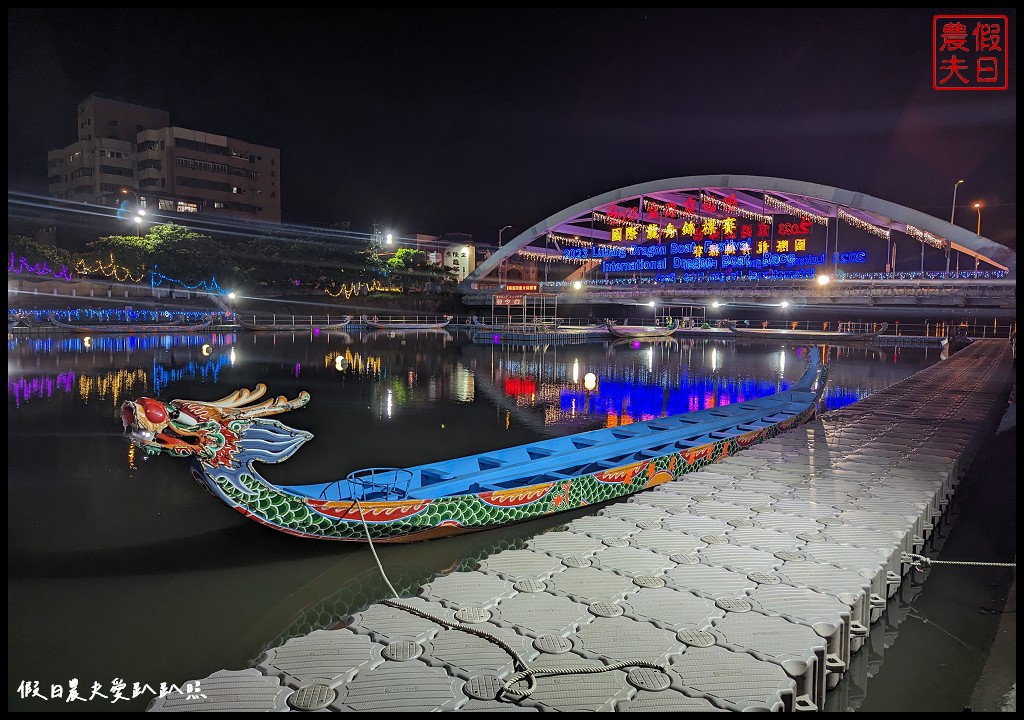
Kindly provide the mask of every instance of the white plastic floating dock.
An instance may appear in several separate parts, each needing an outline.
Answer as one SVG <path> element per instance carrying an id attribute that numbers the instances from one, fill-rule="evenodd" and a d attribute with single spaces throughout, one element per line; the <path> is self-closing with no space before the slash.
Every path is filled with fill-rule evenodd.
<path id="1" fill-rule="evenodd" d="M 1008 344 L 984 340 L 890 388 L 681 479 L 635 495 L 530 540 L 524 548 L 490 554 L 472 571 L 450 573 L 421 586 L 416 597 L 377 603 L 349 618 L 344 629 L 316 631 L 263 653 L 256 668 L 220 671 L 200 680 L 201 696 L 167 696 L 153 700 L 148 711 L 788 711 L 822 711 L 831 695 L 853 696 L 847 675 L 876 625 L 895 628 L 900 618 L 885 618 L 887 602 L 908 580 L 911 556 L 921 551 L 981 444 L 998 426 L 1012 381 Z"/>

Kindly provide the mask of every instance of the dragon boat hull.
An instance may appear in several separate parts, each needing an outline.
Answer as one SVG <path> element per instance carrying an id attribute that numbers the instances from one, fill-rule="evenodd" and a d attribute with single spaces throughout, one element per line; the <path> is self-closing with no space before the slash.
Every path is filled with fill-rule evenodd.
<path id="1" fill-rule="evenodd" d="M 344 317 L 341 321 L 318 324 L 313 322 L 305 323 L 290 323 L 262 322 L 250 321 L 240 316 L 236 316 L 235 321 L 243 330 L 252 331 L 277 332 L 296 332 L 317 330 L 326 331 L 343 329 L 350 325 L 352 319 L 348 316 Z"/>
<path id="2" fill-rule="evenodd" d="M 183 333 L 199 331 L 209 327 L 214 323 L 212 318 L 194 324 L 184 324 L 179 320 L 161 323 L 79 324 L 63 322 L 51 314 L 48 321 L 56 328 L 82 334 L 139 334 L 162 333 Z"/>
<path id="3" fill-rule="evenodd" d="M 123 425 L 134 443 L 148 453 L 193 458 L 192 477 L 227 506 L 258 523 L 296 537 L 351 542 L 408 543 L 489 529 L 612 501 L 673 481 L 813 419 L 825 386 L 827 370 L 815 348 L 804 376 L 792 388 L 765 398 L 608 429 L 594 430 L 443 462 L 405 468 L 371 468 L 355 472 L 341 480 L 301 485 L 273 485 L 255 471 L 253 462 L 276 463 L 284 461 L 314 436 L 265 417 L 305 406 L 309 400 L 307 392 L 290 401 L 283 396 L 257 404 L 267 389 L 242 390 L 213 403 L 177 400 L 166 403 L 150 398 L 128 401 L 122 406 Z"/>
<path id="4" fill-rule="evenodd" d="M 625 339 L 648 339 L 669 337 L 676 331 L 677 327 L 675 324 L 671 324 L 663 326 L 653 325 L 617 325 L 609 320 L 605 326 L 609 333 L 616 338 Z"/>
<path id="5" fill-rule="evenodd" d="M 733 335 L 746 339 L 816 342 L 845 343 L 869 342 L 884 334 L 888 327 L 888 323 L 882 323 L 877 330 L 861 332 L 839 332 L 803 330 L 741 328 L 731 325 L 729 329 Z"/>

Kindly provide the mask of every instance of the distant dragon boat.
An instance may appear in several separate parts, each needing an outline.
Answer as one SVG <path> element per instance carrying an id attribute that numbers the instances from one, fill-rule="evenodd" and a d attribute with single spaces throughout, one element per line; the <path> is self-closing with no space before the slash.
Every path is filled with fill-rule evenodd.
<path id="1" fill-rule="evenodd" d="M 844 343 L 869 341 L 883 335 L 889 325 L 884 322 L 875 329 L 868 331 L 823 331 L 788 329 L 746 328 L 740 328 L 733 324 L 728 328 L 734 335 L 745 338 L 754 338 L 768 340 Z"/>
<path id="2" fill-rule="evenodd" d="M 162 400 L 146 397 L 124 402 L 120 413 L 129 440 L 149 455 L 165 454 L 192 460 L 192 476 L 219 500 L 248 519 L 301 538 L 357 542 L 407 543 L 493 528 L 618 499 L 676 479 L 771 438 L 814 417 L 825 386 L 828 367 L 812 347 L 804 376 L 791 388 L 763 398 L 611 428 L 600 429 L 415 467 L 376 467 L 353 471 L 341 480 L 275 485 L 261 476 L 253 464 L 284 462 L 314 435 L 266 417 L 307 406 L 311 396 L 304 391 L 291 401 L 284 396 L 263 400 L 267 386 L 239 390 L 217 401 Z"/>
<path id="3" fill-rule="evenodd" d="M 617 338 L 636 339 L 669 337 L 675 332 L 678 327 L 673 319 L 669 318 L 667 325 L 620 325 L 611 320 L 607 320 L 605 325 L 609 333 Z"/>
<path id="4" fill-rule="evenodd" d="M 58 328 L 84 334 L 109 334 L 113 333 L 126 334 L 161 333 L 186 333 L 204 329 L 212 325 L 213 318 L 209 317 L 199 323 L 185 324 L 181 318 L 174 318 L 168 321 L 160 322 L 132 322 L 128 321 L 117 323 L 73 323 L 61 321 L 56 315 L 51 314 L 47 317 L 51 325 Z"/>
<path id="5" fill-rule="evenodd" d="M 251 321 L 240 315 L 236 315 L 234 319 L 240 327 L 248 331 L 278 331 L 285 332 L 289 331 L 326 330 L 333 330 L 345 328 L 351 323 L 351 316 L 341 316 L 338 320 L 331 322 L 329 316 L 324 323 L 315 323 L 311 316 L 309 322 L 295 322 L 296 317 L 290 315 L 291 322 L 278 322 L 274 318 L 270 322 L 264 321 L 258 322 L 254 315 Z"/>
<path id="6" fill-rule="evenodd" d="M 441 329 L 447 327 L 452 320 L 452 316 L 445 316 L 443 320 L 406 321 L 403 319 L 387 319 L 379 320 L 375 317 L 368 319 L 365 315 L 361 317 L 361 321 L 367 328 L 375 330 L 390 330 L 394 331 L 413 330 L 422 330 Z"/>

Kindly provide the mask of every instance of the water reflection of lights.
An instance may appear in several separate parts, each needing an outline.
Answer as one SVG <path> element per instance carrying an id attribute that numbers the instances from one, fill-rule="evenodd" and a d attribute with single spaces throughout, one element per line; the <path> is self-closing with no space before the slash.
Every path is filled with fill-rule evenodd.
<path id="1" fill-rule="evenodd" d="M 333 364 L 336 370 L 343 372 L 353 368 L 358 375 L 380 375 L 382 368 L 382 361 L 380 356 L 363 356 L 360 352 L 353 353 L 349 348 L 330 352 L 325 355 L 325 367 L 329 367 Z"/>
<path id="2" fill-rule="evenodd" d="M 232 346 L 230 353 L 230 362 L 233 366 L 236 362 L 236 355 L 235 350 Z"/>
<path id="3" fill-rule="evenodd" d="M 204 362 L 188 362 L 183 365 L 167 367 L 154 361 L 152 368 L 152 389 L 155 396 L 159 396 L 168 385 L 185 377 L 198 377 L 205 381 L 218 382 L 220 371 L 229 361 L 226 355 L 222 354 L 218 357 Z"/>
<path id="4" fill-rule="evenodd" d="M 386 414 L 388 418 L 392 418 L 393 398 L 392 390 L 389 388 L 386 394 Z"/>
<path id="5" fill-rule="evenodd" d="M 34 398 L 51 398 L 55 393 L 72 394 L 77 390 L 78 397 L 84 400 L 110 398 L 115 406 L 119 405 L 129 391 L 138 388 L 145 389 L 148 385 L 147 373 L 143 369 L 111 371 L 98 376 L 86 375 L 77 375 L 73 372 L 58 373 L 57 375 L 28 379 L 24 378 L 8 379 L 8 392 L 15 400 L 15 407 L 20 408 L 22 404 Z"/>
<path id="6" fill-rule="evenodd" d="M 718 351 L 717 348 L 713 348 L 711 355 L 711 368 L 712 372 L 717 372 L 720 368 Z"/>
<path id="7" fill-rule="evenodd" d="M 779 356 L 779 361 L 780 377 L 784 376 L 785 371 L 786 359 L 786 355 L 785 350 L 781 350 Z"/>
<path id="8" fill-rule="evenodd" d="M 562 388 L 557 408 L 545 408 L 545 423 L 552 424 L 568 421 L 581 412 L 604 417 L 606 428 L 655 418 L 724 406 L 774 394 L 787 389 L 790 383 L 776 380 L 734 379 L 708 376 L 682 379 L 678 387 L 655 385 L 638 385 L 628 380 L 620 381 L 603 379 L 597 392 L 575 388 Z M 866 397 L 871 393 L 870 389 L 858 387 L 840 388 L 830 384 L 826 389 L 824 401 L 825 409 L 836 410 Z"/>
<path id="9" fill-rule="evenodd" d="M 118 407 L 129 391 L 138 386 L 145 389 L 148 379 L 146 371 L 139 369 L 130 371 L 126 370 L 112 371 L 100 376 L 80 375 L 78 384 L 79 394 L 82 399 L 90 399 L 95 394 L 98 398 L 103 399 L 109 395 L 114 405 Z"/>
<path id="10" fill-rule="evenodd" d="M 232 333 L 221 333 L 209 335 L 120 335 L 82 336 L 77 335 L 56 339 L 51 337 L 43 338 L 9 338 L 8 351 L 27 349 L 32 353 L 52 354 L 56 352 L 65 353 L 108 352 L 138 352 L 157 349 L 169 350 L 181 347 L 192 347 L 201 348 L 208 345 L 212 348 L 235 344 L 236 336 Z"/>
<path id="11" fill-rule="evenodd" d="M 572 367 L 572 382 L 575 384 L 579 382 L 579 363 L 578 359 L 574 359 Z"/>
<path id="12" fill-rule="evenodd" d="M 472 371 L 459 363 L 456 368 L 452 381 L 453 399 L 460 402 L 469 403 L 473 402 L 475 397 L 475 378 Z"/>
<path id="13" fill-rule="evenodd" d="M 8 392 L 14 399 L 16 408 L 20 408 L 21 404 L 33 398 L 51 397 L 55 391 L 61 391 L 65 393 L 70 393 L 75 385 L 75 376 L 73 372 L 60 373 L 55 376 L 28 379 L 22 378 L 12 379 L 9 371 L 8 384 Z"/>

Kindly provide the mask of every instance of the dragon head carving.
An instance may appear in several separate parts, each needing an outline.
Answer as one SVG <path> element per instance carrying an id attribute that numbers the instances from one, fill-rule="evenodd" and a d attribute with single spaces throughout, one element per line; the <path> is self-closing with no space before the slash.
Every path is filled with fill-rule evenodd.
<path id="1" fill-rule="evenodd" d="M 224 398 L 209 402 L 182 400 L 164 401 L 148 397 L 125 401 L 120 410 L 125 432 L 130 441 L 149 455 L 166 454 L 177 457 L 193 457 L 212 467 L 237 467 L 243 439 L 249 428 L 261 418 L 304 407 L 309 401 L 310 395 L 303 390 L 293 401 L 281 396 L 257 403 L 266 393 L 266 385 L 260 384 L 252 390 L 239 390 Z M 292 436 L 303 442 L 313 436 L 302 431 L 291 431 Z M 262 421 L 268 423 L 279 424 L 274 421 Z"/>

